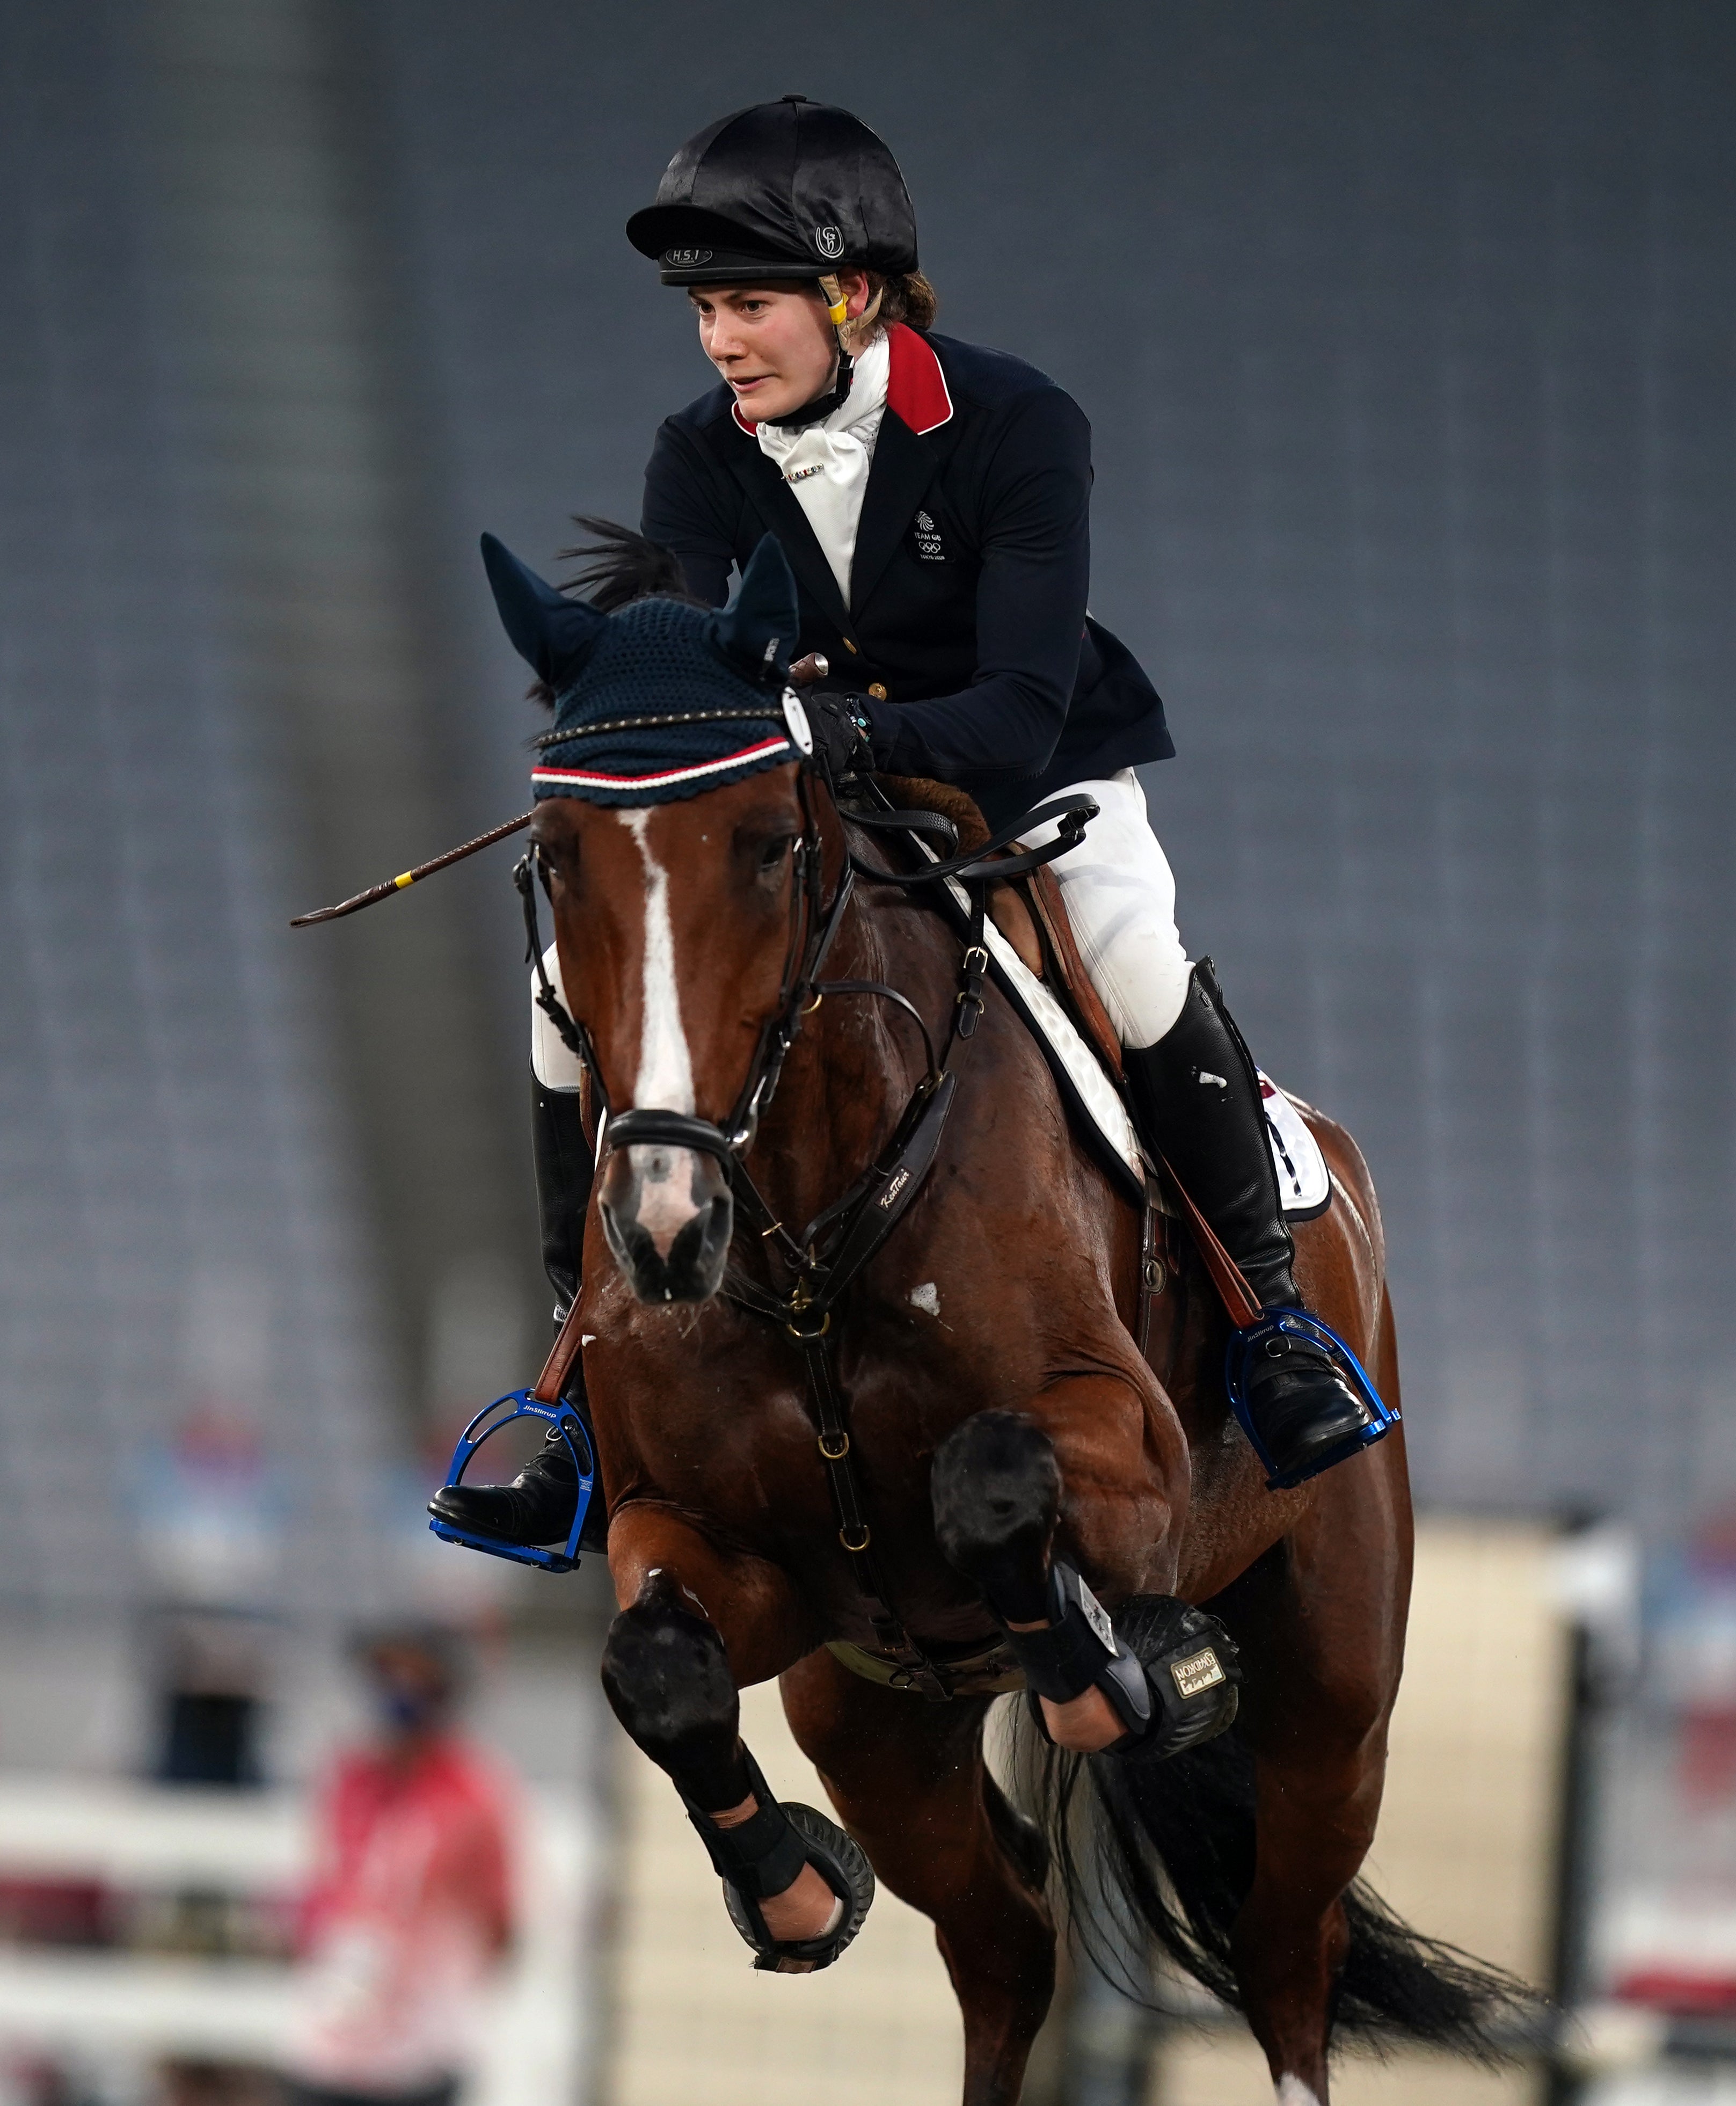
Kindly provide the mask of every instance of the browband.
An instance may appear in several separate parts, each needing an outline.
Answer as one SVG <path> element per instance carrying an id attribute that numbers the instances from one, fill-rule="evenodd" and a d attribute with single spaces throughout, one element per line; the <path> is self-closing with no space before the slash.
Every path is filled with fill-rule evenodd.
<path id="1" fill-rule="evenodd" d="M 651 714 L 617 719 L 538 734 L 526 742 L 532 750 L 538 751 L 587 737 L 618 732 L 712 722 L 747 721 L 777 724 L 784 718 L 781 702 L 763 708 L 737 708 Z"/>

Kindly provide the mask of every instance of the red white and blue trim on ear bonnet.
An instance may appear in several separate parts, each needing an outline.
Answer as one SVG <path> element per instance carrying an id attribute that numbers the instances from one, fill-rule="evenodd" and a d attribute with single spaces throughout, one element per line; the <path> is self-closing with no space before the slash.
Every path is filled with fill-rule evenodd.
<path id="1" fill-rule="evenodd" d="M 812 746 L 803 706 L 786 682 L 788 661 L 797 638 L 796 587 L 781 547 L 770 535 L 760 541 L 729 608 L 716 612 L 664 598 L 635 601 L 611 614 L 558 592 L 487 534 L 481 551 L 501 620 L 515 647 L 555 693 L 553 728 L 536 739 L 534 797 L 570 796 L 611 806 L 642 806 L 680 800 L 806 757 Z"/>

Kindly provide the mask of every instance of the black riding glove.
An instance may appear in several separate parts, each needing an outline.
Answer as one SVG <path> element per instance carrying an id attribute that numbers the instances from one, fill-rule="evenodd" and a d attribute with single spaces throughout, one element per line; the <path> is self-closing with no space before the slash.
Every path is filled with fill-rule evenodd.
<path id="1" fill-rule="evenodd" d="M 817 758 L 834 786 L 848 775 L 870 771 L 873 762 L 866 698 L 854 694 L 825 694 L 803 698 Z"/>

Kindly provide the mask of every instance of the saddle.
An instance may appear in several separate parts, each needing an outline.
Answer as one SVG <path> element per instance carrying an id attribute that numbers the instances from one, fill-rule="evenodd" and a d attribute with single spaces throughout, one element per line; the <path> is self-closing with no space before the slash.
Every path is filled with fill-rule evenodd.
<path id="1" fill-rule="evenodd" d="M 1123 1099 L 1120 1037 L 1093 984 L 1071 925 L 1060 880 L 1046 864 L 988 889 L 988 943 L 996 976 L 1045 1055 L 1076 1127 L 1098 1158 L 1134 1199 L 1168 1214 L 1188 1212 L 1185 1199 L 1155 1181 Z M 1261 1073 L 1268 1132 L 1285 1215 L 1292 1221 L 1314 1218 L 1331 1203 L 1331 1176 L 1318 1141 L 1294 1100 Z M 900 809 L 936 812 L 954 824 L 961 854 L 973 852 L 990 838 L 991 830 L 974 801 L 964 791 L 925 778 L 881 776 L 875 778 L 882 792 Z M 1009 858 L 1020 852 L 1016 842 L 999 853 Z"/>
<path id="2" fill-rule="evenodd" d="M 1043 866 L 1007 883 L 991 887 L 987 902 L 990 917 L 1030 973 L 1059 988 L 1092 1049 L 1118 1084 L 1122 1076 L 1119 1037 L 1090 981 L 1073 935 L 1058 880 L 1049 866 Z M 989 839 L 991 830 L 973 800 L 963 791 L 928 779 L 882 776 L 876 778 L 887 795 L 902 808 L 935 812 L 951 821 L 958 833 L 960 853 L 973 852 Z"/>

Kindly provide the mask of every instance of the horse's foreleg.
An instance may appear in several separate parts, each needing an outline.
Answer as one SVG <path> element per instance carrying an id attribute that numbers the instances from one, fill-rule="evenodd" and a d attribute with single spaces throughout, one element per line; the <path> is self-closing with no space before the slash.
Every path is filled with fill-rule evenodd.
<path id="1" fill-rule="evenodd" d="M 821 1772 L 830 1798 L 888 1887 L 931 1919 L 962 2010 L 965 2049 L 964 2106 L 1011 2106 L 1018 2098 L 1026 2059 L 1053 1992 L 1054 1933 L 1042 1891 L 1046 1867 L 1045 1848 L 1035 1829 L 1007 1804 L 982 1759 L 981 1726 L 987 1700 L 963 1699 L 942 1705 L 862 1680 L 822 1650 L 807 1657 L 782 1678 L 783 1698 L 796 1739 Z"/>
<path id="2" fill-rule="evenodd" d="M 719 1874 L 757 1911 L 767 1939 L 782 1946 L 821 1938 L 837 1929 L 848 1914 L 846 1898 L 816 1868 L 812 1853 L 769 1795 L 740 1736 L 738 1685 L 781 1667 L 804 1622 L 781 1574 L 753 1560 L 723 1561 L 696 1530 L 660 1509 L 620 1509 L 611 1526 L 609 1557 L 622 1608 L 611 1626 L 601 1668 L 605 1692 L 622 1725 L 641 1750 L 672 1778 Z M 781 1963 L 787 1972 L 814 1962 L 791 1956 Z"/>
<path id="3" fill-rule="evenodd" d="M 1148 1441 L 1148 1422 L 1138 1391 L 1116 1377 L 1089 1375 L 1051 1383 L 1025 1412 L 984 1411 L 959 1426 L 937 1451 L 930 1483 L 937 1540 L 947 1559 L 976 1584 L 1001 1623 L 1041 1703 L 1045 1728 L 1057 1745 L 1088 1754 L 1144 1732 L 1152 1714 L 1143 1667 L 1111 1641 L 1092 1584 L 1120 1597 L 1174 1584 L 1174 1503 L 1188 1483 L 1185 1450 L 1172 1414 L 1166 1414 L 1157 1441 Z"/>

